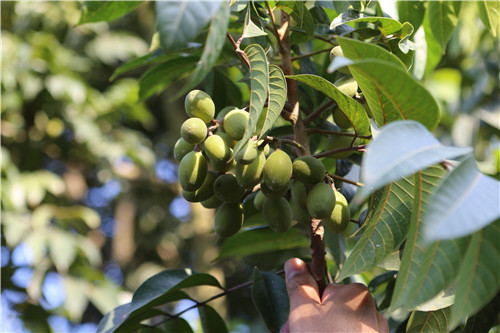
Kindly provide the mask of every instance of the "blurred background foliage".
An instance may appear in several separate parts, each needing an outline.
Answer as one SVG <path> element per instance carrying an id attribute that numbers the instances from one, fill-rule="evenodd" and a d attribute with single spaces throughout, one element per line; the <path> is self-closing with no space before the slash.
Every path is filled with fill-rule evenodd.
<path id="1" fill-rule="evenodd" d="M 217 254 L 217 240 L 212 231 L 212 212 L 181 199 L 172 151 L 180 125 L 186 118 L 182 100 L 169 100 L 182 85 L 171 84 L 159 94 L 144 100 L 139 99 L 141 67 L 110 81 L 113 72 L 125 62 L 148 53 L 155 29 L 153 3 L 143 3 L 129 14 L 110 23 L 77 24 L 80 18 L 80 2 L 1 2 L 2 27 L 1 118 L 2 152 L 1 173 L 1 207 L 2 331 L 48 331 L 81 332 L 94 331 L 103 314 L 130 300 L 131 294 L 145 279 L 166 268 L 188 267 L 217 276 L 222 285 L 234 285 L 250 279 L 253 264 L 262 264 L 264 269 L 278 268 L 292 253 L 267 255 L 265 260 L 256 255 L 243 261 L 228 259 L 212 263 Z M 444 56 L 435 70 L 426 78 L 425 83 L 444 106 L 441 123 L 435 133 L 445 144 L 474 147 L 481 171 L 500 180 L 499 67 L 498 40 L 482 29 L 473 2 L 465 2 L 461 17 Z M 244 85 L 232 83 L 244 75 L 226 63 L 216 66 L 201 88 L 211 90 L 218 109 L 230 103 L 239 104 L 247 100 L 248 92 Z M 214 305 L 221 314 L 231 318 L 230 327 L 239 331 L 256 331 L 260 325 L 252 305 L 240 299 L 249 297 L 249 290 L 243 289 Z M 324 67 L 326 53 L 315 57 L 316 67 Z M 210 290 L 199 290 L 209 296 Z M 418 32 L 415 41 L 419 48 Z"/>

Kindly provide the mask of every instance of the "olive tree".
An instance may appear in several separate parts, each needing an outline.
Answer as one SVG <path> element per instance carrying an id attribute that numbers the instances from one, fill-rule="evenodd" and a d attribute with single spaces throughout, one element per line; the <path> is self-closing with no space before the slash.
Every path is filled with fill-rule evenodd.
<path id="1" fill-rule="evenodd" d="M 448 332 L 459 327 L 467 331 L 485 331 L 497 324 L 500 282 L 500 226 L 498 169 L 478 165 L 472 144 L 451 136 L 453 119 L 483 106 L 482 124 L 498 129 L 487 115 L 495 93 L 462 98 L 443 93 L 441 68 L 463 65 L 452 61 L 464 35 L 498 44 L 498 2 L 417 1 L 396 3 L 392 18 L 377 1 L 211 1 L 155 2 L 156 32 L 148 54 L 124 64 L 115 72 L 114 77 L 144 66 L 150 66 L 139 79 L 139 97 L 144 100 L 168 88 L 170 101 L 184 101 L 184 110 L 167 110 L 171 112 L 185 112 L 189 117 L 181 128 L 173 156 L 179 160 L 179 179 L 185 199 L 215 210 L 214 230 L 221 240 L 216 260 L 251 257 L 266 262 L 266 271 L 256 264 L 252 280 L 237 286 L 224 286 L 211 274 L 183 269 L 168 269 L 148 279 L 134 292 L 132 300 L 108 313 L 99 324 L 99 331 L 189 332 L 193 330 L 181 314 L 197 307 L 204 332 L 228 332 L 227 324 L 209 302 L 251 285 L 251 298 L 269 331 L 278 332 L 288 316 L 288 301 L 280 269 L 285 259 L 272 253 L 293 254 L 305 258 L 321 292 L 328 283 L 365 282 L 393 329 L 410 331 Z M 88 2 L 83 3 L 81 24 L 113 19 L 134 9 L 142 2 Z M 221 289 L 208 299 L 197 299 L 189 292 L 202 285 Z M 173 304 L 181 300 L 193 300 L 193 306 L 176 312 Z M 480 49 L 475 56 L 499 60 L 490 49 Z M 498 76 L 490 76 L 488 90 L 498 89 Z M 473 29 L 482 23 L 484 32 Z M 491 71 L 498 73 L 498 61 Z M 457 31 L 459 19 L 465 22 Z"/>

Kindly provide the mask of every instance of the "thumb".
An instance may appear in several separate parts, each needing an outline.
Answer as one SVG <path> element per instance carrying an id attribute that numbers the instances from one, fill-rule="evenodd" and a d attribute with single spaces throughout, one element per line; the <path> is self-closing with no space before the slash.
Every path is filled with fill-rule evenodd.
<path id="1" fill-rule="evenodd" d="M 290 301 L 290 306 L 291 310 L 305 303 L 313 303 L 320 304 L 320 299 L 317 284 L 316 282 L 310 273 L 306 263 L 296 257 L 286 262 L 284 267 L 287 291 Z"/>

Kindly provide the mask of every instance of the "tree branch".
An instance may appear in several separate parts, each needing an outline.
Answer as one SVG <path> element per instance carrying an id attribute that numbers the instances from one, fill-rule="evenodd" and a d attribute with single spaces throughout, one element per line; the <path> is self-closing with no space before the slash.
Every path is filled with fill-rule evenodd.
<path id="1" fill-rule="evenodd" d="M 322 134 L 331 135 L 344 136 L 362 138 L 366 139 L 370 139 L 373 137 L 370 135 L 365 136 L 361 135 L 357 135 L 356 133 L 344 132 L 327 130 L 315 128 L 308 128 L 307 130 L 307 134 L 311 134 L 315 133 Z"/>
<path id="2" fill-rule="evenodd" d="M 299 55 L 291 58 L 292 61 L 300 60 L 301 59 L 316 55 L 322 53 L 328 52 L 331 51 L 332 48 L 327 48 L 329 49 L 325 49 L 313 52 L 306 54 Z"/>
<path id="3" fill-rule="evenodd" d="M 320 107 L 315 111 L 307 116 L 303 121 L 305 126 L 308 126 L 311 121 L 316 117 L 318 116 L 329 107 L 335 104 L 336 103 L 332 100 L 331 100 L 327 102 L 327 103 Z M 306 131 L 309 132 L 310 128 Z"/>
<path id="4" fill-rule="evenodd" d="M 248 59 L 245 53 L 239 47 L 242 40 L 242 38 L 240 38 L 236 43 L 230 34 L 231 33 L 227 32 L 227 37 L 238 55 L 248 68 L 250 68 L 250 64 Z"/>
<path id="5" fill-rule="evenodd" d="M 361 145 L 357 146 L 347 147 L 343 148 L 334 150 L 327 151 L 312 155 L 312 156 L 316 158 L 320 158 L 332 155 L 343 152 L 350 151 L 366 151 L 366 145 Z"/>

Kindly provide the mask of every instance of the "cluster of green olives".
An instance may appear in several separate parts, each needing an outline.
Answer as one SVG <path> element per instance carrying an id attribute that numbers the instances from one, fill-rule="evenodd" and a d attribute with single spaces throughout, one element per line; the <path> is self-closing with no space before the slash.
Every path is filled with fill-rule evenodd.
<path id="1" fill-rule="evenodd" d="M 285 232 L 291 227 L 293 220 L 308 223 L 311 217 L 323 220 L 326 227 L 335 232 L 342 232 L 347 226 L 350 218 L 346 198 L 325 181 L 326 170 L 322 162 L 311 156 L 298 157 L 293 162 L 288 154 L 281 149 L 272 150 L 265 140 L 251 140 L 236 154 L 232 153 L 236 143 L 243 138 L 249 119 L 249 113 L 236 107 L 227 107 L 221 110 L 214 120 L 215 106 L 210 96 L 203 91 L 193 90 L 185 98 L 185 109 L 190 118 L 183 123 L 180 130 L 180 137 L 174 146 L 174 156 L 179 162 L 179 180 L 184 198 L 191 202 L 200 202 L 205 208 L 217 208 L 214 221 L 214 232 L 221 237 L 228 237 L 240 231 L 244 219 L 243 200 L 251 193 L 255 191 L 254 200 L 255 207 L 263 212 L 264 219 L 274 232 Z"/>

